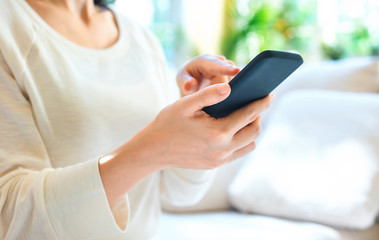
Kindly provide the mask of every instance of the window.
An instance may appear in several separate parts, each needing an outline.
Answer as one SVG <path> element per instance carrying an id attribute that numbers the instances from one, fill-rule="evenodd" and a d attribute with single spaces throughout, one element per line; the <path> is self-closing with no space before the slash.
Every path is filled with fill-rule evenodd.
<path id="1" fill-rule="evenodd" d="M 241 64 L 245 63 L 259 52 L 266 49 L 289 50 L 299 51 L 308 61 L 326 58 L 336 59 L 353 56 L 378 54 L 379 48 L 379 0 L 363 0 L 359 1 L 343 0 L 209 0 L 142 0 L 138 1 L 118 0 L 115 5 L 120 11 L 151 29 L 160 40 L 164 48 L 167 59 L 172 66 L 177 66 L 189 58 L 201 53 L 224 54 Z"/>

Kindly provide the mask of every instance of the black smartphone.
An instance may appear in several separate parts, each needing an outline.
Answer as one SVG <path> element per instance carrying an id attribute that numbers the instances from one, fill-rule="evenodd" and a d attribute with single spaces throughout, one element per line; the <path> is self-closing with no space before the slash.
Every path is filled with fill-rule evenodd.
<path id="1" fill-rule="evenodd" d="M 215 118 L 221 118 L 226 116 L 238 109 L 252 102 L 265 97 L 271 92 L 291 74 L 302 65 L 303 61 L 302 57 L 299 54 L 279 51 L 268 50 L 260 53 L 230 81 L 229 85 L 231 86 L 231 94 L 223 101 L 211 106 L 204 107 L 203 110 L 211 116 Z"/>

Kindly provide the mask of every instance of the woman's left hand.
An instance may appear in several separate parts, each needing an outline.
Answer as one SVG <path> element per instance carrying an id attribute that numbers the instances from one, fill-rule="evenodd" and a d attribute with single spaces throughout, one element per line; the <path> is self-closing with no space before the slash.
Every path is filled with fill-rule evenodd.
<path id="1" fill-rule="evenodd" d="M 188 62 L 178 73 L 176 78 L 180 93 L 182 97 L 192 94 L 204 88 L 214 84 L 221 83 L 229 82 L 240 70 L 232 61 L 228 60 L 223 56 L 218 56 L 206 54 L 197 57 Z"/>

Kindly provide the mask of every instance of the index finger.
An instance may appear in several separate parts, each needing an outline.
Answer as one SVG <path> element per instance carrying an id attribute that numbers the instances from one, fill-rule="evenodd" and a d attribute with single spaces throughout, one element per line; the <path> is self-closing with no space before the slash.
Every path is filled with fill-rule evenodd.
<path id="1" fill-rule="evenodd" d="M 203 75 L 208 78 L 211 78 L 217 75 L 221 75 L 234 76 L 238 73 L 240 72 L 240 68 L 236 67 L 233 61 L 231 61 L 222 56 L 207 55 L 203 55 L 200 59 L 203 61 L 202 68 Z"/>
<path id="2" fill-rule="evenodd" d="M 217 59 L 211 64 L 210 69 L 209 69 L 213 76 L 214 75 L 223 75 L 234 76 L 240 72 L 240 68 L 235 66 L 232 62 L 228 60 L 224 61 Z"/>
<path id="3" fill-rule="evenodd" d="M 226 120 L 227 124 L 227 129 L 231 129 L 234 133 L 238 132 L 239 130 L 256 120 L 256 118 L 260 116 L 261 113 L 269 107 L 274 97 L 272 93 L 267 96 L 266 97 L 259 100 L 253 102 L 242 108 L 235 111 L 228 116 L 224 118 Z"/>

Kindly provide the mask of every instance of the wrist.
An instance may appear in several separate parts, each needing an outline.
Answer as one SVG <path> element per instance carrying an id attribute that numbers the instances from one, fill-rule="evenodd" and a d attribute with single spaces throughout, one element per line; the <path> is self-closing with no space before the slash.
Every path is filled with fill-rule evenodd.
<path id="1" fill-rule="evenodd" d="M 136 145 L 131 138 L 131 141 L 129 141 L 111 153 L 103 156 L 99 159 L 99 168 L 100 174 L 107 197 L 108 201 L 111 206 L 121 197 L 128 193 L 132 188 L 145 178 L 151 174 L 164 168 L 163 164 L 159 164 L 159 161 L 155 161 L 153 152 L 148 150 L 144 144 Z"/>

